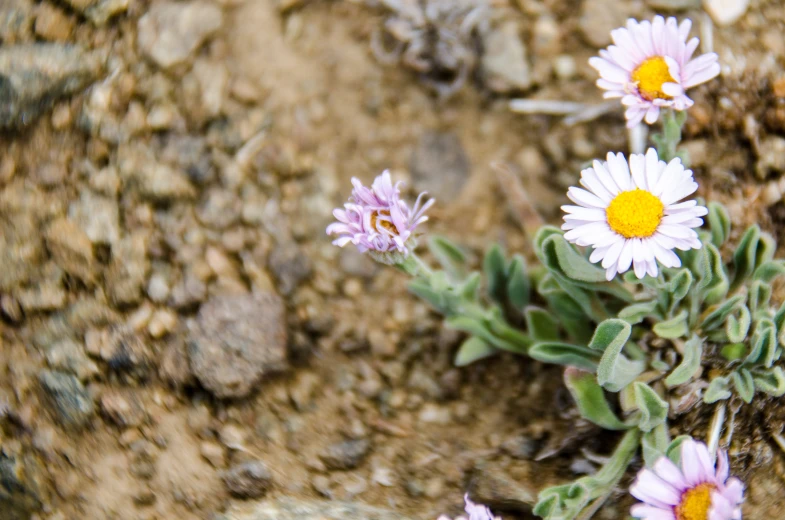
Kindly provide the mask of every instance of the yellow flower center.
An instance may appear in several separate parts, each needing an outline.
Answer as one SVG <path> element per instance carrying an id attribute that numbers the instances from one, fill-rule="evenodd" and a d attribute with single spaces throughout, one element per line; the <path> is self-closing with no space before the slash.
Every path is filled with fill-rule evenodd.
<path id="1" fill-rule="evenodd" d="M 657 98 L 664 99 L 672 99 L 672 97 L 666 94 L 662 90 L 663 83 L 676 82 L 670 74 L 668 66 L 664 58 L 660 56 L 656 56 L 647 59 L 640 64 L 632 73 L 632 81 L 636 83 L 640 94 L 644 98 L 651 101 Z"/>
<path id="2" fill-rule="evenodd" d="M 394 224 L 390 221 L 386 220 L 382 220 L 377 217 L 381 214 L 381 215 L 389 217 L 391 212 L 384 210 L 380 212 L 372 212 L 371 219 L 371 226 L 377 231 L 381 233 L 383 228 L 397 235 L 398 231 Z"/>
<path id="3" fill-rule="evenodd" d="M 704 483 L 686 491 L 682 495 L 681 500 L 675 511 L 677 520 L 707 520 L 709 510 L 711 506 L 711 493 L 715 486 L 709 483 Z"/>
<path id="4" fill-rule="evenodd" d="M 611 202 L 606 209 L 606 216 L 608 224 L 612 230 L 626 238 L 647 238 L 654 234 L 662 219 L 664 212 L 664 206 L 658 197 L 645 190 L 637 189 L 618 194 Z"/>

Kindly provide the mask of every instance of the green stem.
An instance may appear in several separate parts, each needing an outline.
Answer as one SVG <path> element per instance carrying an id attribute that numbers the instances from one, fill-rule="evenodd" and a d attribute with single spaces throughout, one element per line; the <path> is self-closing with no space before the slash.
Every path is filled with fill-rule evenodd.
<path id="1" fill-rule="evenodd" d="M 421 259 L 416 254 L 412 253 L 405 258 L 403 262 L 394 265 L 400 270 L 414 277 L 422 276 L 428 279 L 433 273 L 432 269 Z"/>
<path id="2" fill-rule="evenodd" d="M 669 108 L 662 110 L 661 114 L 662 124 L 662 131 L 651 137 L 657 147 L 659 158 L 664 161 L 668 162 L 677 157 L 681 157 L 683 162 L 687 162 L 686 154 L 684 150 L 677 150 L 682 138 L 682 130 L 686 120 L 686 111 L 676 111 Z"/>

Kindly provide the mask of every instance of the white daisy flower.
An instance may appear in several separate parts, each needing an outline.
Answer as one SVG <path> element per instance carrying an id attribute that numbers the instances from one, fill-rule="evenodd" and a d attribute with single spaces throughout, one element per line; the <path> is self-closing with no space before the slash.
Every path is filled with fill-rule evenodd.
<path id="1" fill-rule="evenodd" d="M 592 168 L 582 170 L 580 184 L 587 189 L 570 187 L 566 196 L 578 205 L 563 205 L 565 239 L 580 246 L 590 246 L 595 248 L 590 257 L 592 263 L 600 262 L 606 270 L 606 278 L 611 281 L 617 273 L 624 273 L 632 266 L 639 280 L 646 275 L 658 276 L 657 262 L 666 267 L 680 267 L 681 261 L 672 249 L 699 249 L 702 245 L 694 228 L 701 226 L 708 211 L 694 200 L 678 202 L 696 191 L 699 185 L 693 180 L 692 171 L 684 168 L 679 158 L 674 159 L 667 164 L 659 159 L 656 150 L 650 148 L 646 154 L 632 154 L 628 163 L 623 154 L 608 153 L 606 162 L 595 160 Z"/>
<path id="2" fill-rule="evenodd" d="M 691 20 L 684 20 L 680 25 L 672 16 L 666 20 L 661 16 L 656 16 L 652 22 L 629 19 L 626 28 L 618 28 L 610 33 L 615 44 L 600 52 L 600 57 L 594 57 L 589 60 L 590 65 L 600 73 L 601 78 L 597 80 L 597 86 L 607 91 L 604 98 L 621 98 L 622 104 L 628 107 L 625 114 L 630 128 L 644 120 L 650 124 L 656 123 L 661 108 L 668 107 L 681 111 L 691 107 L 694 102 L 686 94 L 686 90 L 716 77 L 720 72 L 717 53 L 709 53 L 690 59 L 700 43 L 697 37 L 687 40 L 692 24 Z"/>
<path id="3" fill-rule="evenodd" d="M 633 517 L 645 520 L 741 520 L 744 485 L 738 478 L 730 477 L 727 453 L 721 450 L 717 454 L 718 462 L 714 463 L 705 444 L 687 438 L 681 445 L 680 467 L 666 457 L 662 457 L 655 462 L 652 469 L 642 469 L 630 489 L 630 493 L 642 502 L 634 506 L 630 512 Z"/>

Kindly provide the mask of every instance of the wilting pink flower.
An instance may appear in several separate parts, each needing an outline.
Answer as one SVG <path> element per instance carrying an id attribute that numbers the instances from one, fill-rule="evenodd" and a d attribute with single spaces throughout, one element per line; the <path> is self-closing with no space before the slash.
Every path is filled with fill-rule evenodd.
<path id="1" fill-rule="evenodd" d="M 327 227 L 327 234 L 337 236 L 332 244 L 342 247 L 350 243 L 354 244 L 361 253 L 369 252 L 375 260 L 389 264 L 401 263 L 410 253 L 416 243 L 414 231 L 418 225 L 428 220 L 424 213 L 434 203 L 434 199 L 430 199 L 423 203 L 425 192 L 419 195 L 413 208 L 400 198 L 400 182 L 393 185 L 389 171 L 385 170 L 381 175 L 377 176 L 370 188 L 363 186 L 359 179 L 353 177 L 352 182 L 354 187 L 351 197 L 342 209 L 335 209 L 333 213 L 337 221 Z"/>
<path id="2" fill-rule="evenodd" d="M 633 127 L 644 119 L 649 125 L 657 121 L 661 107 L 670 107 L 681 112 L 695 103 L 686 95 L 686 90 L 716 77 L 720 72 L 717 53 L 709 53 L 690 59 L 700 43 L 697 37 L 687 40 L 692 24 L 691 20 L 684 20 L 680 25 L 672 16 L 666 20 L 661 16 L 656 16 L 652 22 L 629 19 L 626 28 L 618 28 L 610 33 L 615 44 L 600 52 L 600 57 L 594 57 L 589 60 L 590 65 L 598 71 L 601 77 L 596 85 L 607 91 L 604 98 L 621 98 L 622 104 L 628 107 L 625 114 L 628 127 Z"/>
<path id="3" fill-rule="evenodd" d="M 643 502 L 631 508 L 631 516 L 645 520 L 742 520 L 741 506 L 744 488 L 742 482 L 736 478 L 729 478 L 729 467 L 727 454 L 721 449 L 718 453 L 718 463 L 716 469 L 705 444 L 689 439 L 682 442 L 680 468 L 667 457 L 661 457 L 654 465 L 652 470 L 642 469 L 630 489 L 631 494 Z"/>
<path id="4" fill-rule="evenodd" d="M 469 499 L 468 495 L 467 493 L 464 497 L 466 503 L 465 510 L 469 515 L 469 517 L 461 516 L 456 517 L 454 520 L 502 520 L 501 517 L 494 517 L 490 510 L 485 506 L 480 504 L 476 504 Z M 445 515 L 441 515 L 437 520 L 452 520 Z"/>

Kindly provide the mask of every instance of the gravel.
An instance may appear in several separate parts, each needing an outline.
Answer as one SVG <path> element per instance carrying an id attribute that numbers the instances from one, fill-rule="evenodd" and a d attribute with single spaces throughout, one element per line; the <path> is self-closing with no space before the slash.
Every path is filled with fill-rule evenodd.
<path id="1" fill-rule="evenodd" d="M 249 461 L 243 463 L 234 465 L 222 474 L 222 478 L 226 487 L 232 495 L 241 498 L 262 498 L 272 485 L 273 481 L 271 473 L 265 464 L 261 461 Z"/>
<path id="2" fill-rule="evenodd" d="M 242 504 L 231 507 L 224 515 L 217 515 L 217 520 L 372 520 L 412 520 L 412 519 L 390 510 L 372 507 L 360 504 L 335 501 L 313 500 L 300 500 L 288 498 L 279 499 L 249 504 Z"/>
<path id="3" fill-rule="evenodd" d="M 58 371 L 43 370 L 39 375 L 39 381 L 44 391 L 46 401 L 50 406 L 60 424 L 67 428 L 79 429 L 85 427 L 89 422 L 94 413 L 94 405 L 91 397 L 85 388 L 75 376 Z"/>

